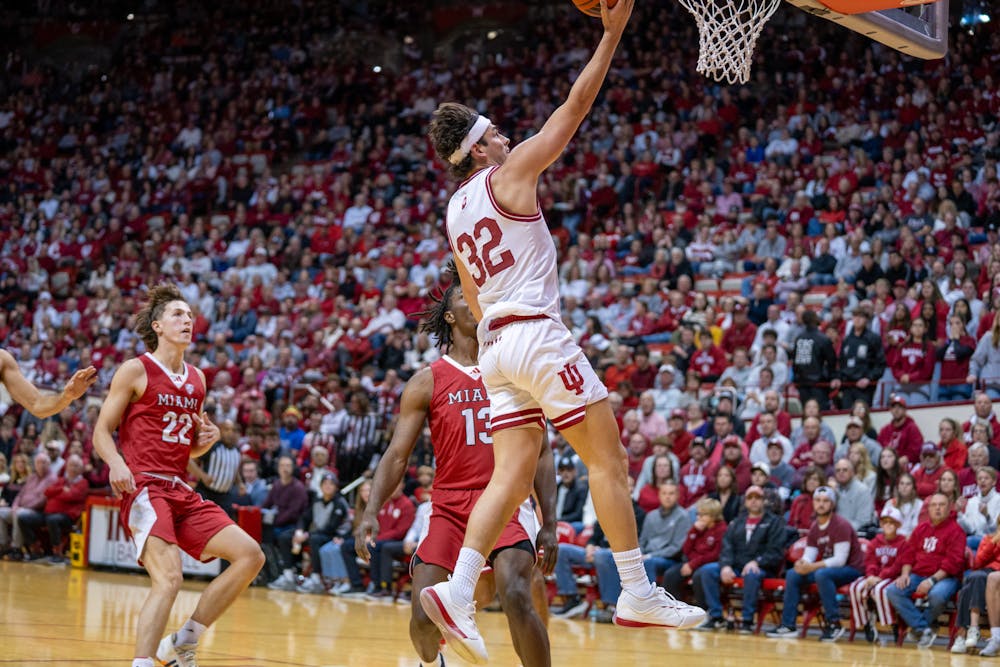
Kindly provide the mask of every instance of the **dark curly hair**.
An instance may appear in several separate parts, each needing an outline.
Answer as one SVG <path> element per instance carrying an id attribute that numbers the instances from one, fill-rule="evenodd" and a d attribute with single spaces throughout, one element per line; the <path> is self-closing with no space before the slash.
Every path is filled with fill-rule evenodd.
<path id="1" fill-rule="evenodd" d="M 438 347 L 445 351 L 450 347 L 453 341 L 452 332 L 452 325 L 445 319 L 445 315 L 450 309 L 451 301 L 456 290 L 460 288 L 460 283 L 453 259 L 445 268 L 445 273 L 450 273 L 452 278 L 449 284 L 443 289 L 431 294 L 432 305 L 426 310 L 420 313 L 422 321 L 420 330 L 438 338 Z"/>

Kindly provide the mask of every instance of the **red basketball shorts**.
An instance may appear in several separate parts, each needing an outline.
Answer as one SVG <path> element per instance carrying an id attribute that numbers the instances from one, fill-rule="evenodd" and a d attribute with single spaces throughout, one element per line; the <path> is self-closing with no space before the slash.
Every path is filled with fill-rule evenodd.
<path id="1" fill-rule="evenodd" d="M 425 534 L 421 538 L 416 554 L 421 562 L 439 566 L 447 570 L 452 571 L 463 543 L 469 516 L 483 490 L 449 490 L 434 488 L 432 495 L 432 507 Z M 539 528 L 538 518 L 529 500 L 525 500 L 505 527 L 493 550 L 494 551 L 513 546 L 526 540 L 534 546 Z"/>
<path id="2" fill-rule="evenodd" d="M 121 523 L 131 536 L 137 548 L 138 561 L 142 565 L 142 556 L 145 543 L 150 536 L 155 536 L 171 544 L 175 544 L 192 557 L 205 562 L 211 561 L 214 557 L 202 558 L 205 546 L 218 532 L 235 522 L 215 503 L 204 499 L 181 482 L 174 482 L 138 475 L 136 480 L 137 488 L 135 493 L 123 496 L 120 515 Z"/>

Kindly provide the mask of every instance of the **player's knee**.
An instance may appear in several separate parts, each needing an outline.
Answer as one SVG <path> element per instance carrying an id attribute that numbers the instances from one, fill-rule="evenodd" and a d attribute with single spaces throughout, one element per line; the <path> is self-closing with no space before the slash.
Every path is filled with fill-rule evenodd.
<path id="1" fill-rule="evenodd" d="M 530 579 L 526 578 L 522 578 L 508 584 L 500 594 L 501 599 L 501 603 L 505 613 L 510 617 L 524 618 L 529 614 L 534 613 L 533 600 L 530 589 Z"/>
<path id="2" fill-rule="evenodd" d="M 260 572 L 264 565 L 266 560 L 266 557 L 259 544 L 255 542 L 247 549 L 245 560 L 248 566 L 255 573 Z"/>
<path id="3" fill-rule="evenodd" d="M 162 572 L 152 579 L 152 587 L 161 593 L 171 596 L 175 596 L 181 589 L 183 582 L 183 571 L 179 568 L 168 572 Z"/>

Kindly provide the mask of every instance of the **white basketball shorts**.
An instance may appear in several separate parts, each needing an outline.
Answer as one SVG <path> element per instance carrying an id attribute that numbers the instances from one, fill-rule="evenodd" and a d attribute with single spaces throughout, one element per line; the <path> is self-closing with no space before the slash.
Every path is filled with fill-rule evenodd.
<path id="1" fill-rule="evenodd" d="M 563 323 L 546 316 L 514 316 L 494 319 L 480 341 L 479 365 L 491 402 L 491 426 L 493 431 L 535 424 L 544 428 L 544 418 L 548 418 L 558 430 L 562 430 L 578 424 L 584 419 L 587 406 L 607 397 L 608 393 L 581 349 Z"/>

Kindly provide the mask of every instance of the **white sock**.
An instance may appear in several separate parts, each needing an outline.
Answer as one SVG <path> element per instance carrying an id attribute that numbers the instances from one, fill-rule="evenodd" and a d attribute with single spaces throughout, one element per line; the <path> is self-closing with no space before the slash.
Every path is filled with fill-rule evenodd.
<path id="1" fill-rule="evenodd" d="M 310 575 L 310 579 L 315 582 L 318 583 L 323 583 L 319 574 L 314 572 Z"/>
<path id="2" fill-rule="evenodd" d="M 132 662 L 132 667 L 156 667 L 152 657 L 135 657 Z"/>
<path id="3" fill-rule="evenodd" d="M 463 547 L 460 551 L 451 579 L 453 595 L 460 604 L 467 604 L 472 603 L 477 582 L 486 561 L 485 556 L 471 548 Z"/>
<path id="4" fill-rule="evenodd" d="M 990 632 L 990 636 L 991 640 L 995 638 L 1000 642 L 1000 627 L 992 627 L 991 625 Z"/>
<path id="5" fill-rule="evenodd" d="M 286 568 L 283 572 L 283 576 L 288 579 L 294 579 L 295 574 L 295 570 L 292 568 Z"/>
<path id="6" fill-rule="evenodd" d="M 613 552 L 613 557 L 617 566 L 623 590 L 628 591 L 637 597 L 642 598 L 648 597 L 652 593 L 653 587 L 645 571 L 641 551 L 637 548 L 629 551 L 619 552 Z"/>
<path id="7" fill-rule="evenodd" d="M 206 626 L 189 618 L 182 627 L 176 634 L 174 645 L 181 646 L 195 644 L 199 641 L 201 635 L 206 630 Z"/>

